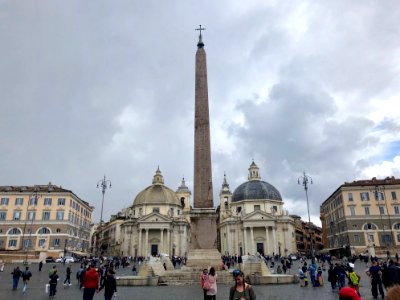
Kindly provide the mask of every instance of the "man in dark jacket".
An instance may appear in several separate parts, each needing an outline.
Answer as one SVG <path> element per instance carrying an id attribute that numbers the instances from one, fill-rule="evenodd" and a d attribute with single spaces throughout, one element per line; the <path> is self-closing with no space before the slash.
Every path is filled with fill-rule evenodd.
<path id="1" fill-rule="evenodd" d="M 19 268 L 18 266 L 10 273 L 12 274 L 13 282 L 13 290 L 16 290 L 18 286 L 19 280 L 19 279 L 22 275 L 22 273 Z"/>
<path id="2" fill-rule="evenodd" d="M 114 275 L 115 273 L 113 269 L 112 268 L 108 268 L 105 279 L 99 290 L 99 291 L 105 288 L 104 297 L 105 300 L 111 300 L 113 296 L 117 291 L 116 281 Z"/>

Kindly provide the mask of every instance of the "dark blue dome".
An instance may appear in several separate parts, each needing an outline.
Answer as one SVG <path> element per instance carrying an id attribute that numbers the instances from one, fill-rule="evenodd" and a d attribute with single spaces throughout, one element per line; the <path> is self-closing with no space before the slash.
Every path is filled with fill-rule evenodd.
<path id="1" fill-rule="evenodd" d="M 264 181 L 258 180 L 250 180 L 240 185 L 233 193 L 232 202 L 237 202 L 237 201 L 257 199 L 258 200 L 275 200 L 282 201 L 282 198 L 279 192 L 275 187 L 268 183 Z"/>

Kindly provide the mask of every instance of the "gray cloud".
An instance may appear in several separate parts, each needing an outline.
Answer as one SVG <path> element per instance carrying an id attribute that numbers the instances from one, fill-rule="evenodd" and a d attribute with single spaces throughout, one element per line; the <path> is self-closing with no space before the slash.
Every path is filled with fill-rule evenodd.
<path id="1" fill-rule="evenodd" d="M 169 187 L 177 188 L 183 175 L 192 185 L 193 169 L 194 62 L 197 38 L 194 28 L 203 23 L 207 29 L 204 36 L 208 65 L 214 185 L 214 199 L 218 198 L 219 189 L 225 170 L 232 189 L 247 179 L 247 169 L 253 157 L 259 165 L 264 179 L 275 185 L 284 196 L 288 208 L 305 217 L 304 192 L 296 183 L 303 169 L 314 178 L 314 183 L 310 191 L 313 218 L 317 218 L 319 205 L 339 184 L 355 178 L 377 161 L 376 154 L 371 158 L 368 150 L 382 145 L 382 138 L 372 133 L 378 129 L 398 140 L 395 116 L 372 118 L 372 100 L 387 105 L 387 99 L 399 96 L 399 30 L 397 25 L 400 14 L 395 1 L 358 3 L 345 1 L 320 5 L 315 3 L 284 1 L 275 4 L 186 1 L 159 2 L 119 1 L 114 2 L 48 1 L 21 3 L 5 0 L 0 7 L 0 56 L 0 131 L 2 135 L 0 151 L 0 184 L 7 185 L 54 183 L 70 189 L 95 206 L 98 219 L 101 194 L 95 184 L 104 174 L 113 181 L 113 188 L 106 193 L 105 214 L 109 215 L 130 204 L 139 191 L 149 185 L 158 164 Z"/>

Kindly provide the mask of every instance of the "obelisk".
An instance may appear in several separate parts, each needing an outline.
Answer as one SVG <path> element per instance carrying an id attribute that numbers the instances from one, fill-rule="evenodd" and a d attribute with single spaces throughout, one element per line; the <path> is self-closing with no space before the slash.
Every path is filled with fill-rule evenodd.
<path id="1" fill-rule="evenodd" d="M 211 157 L 210 134 L 209 109 L 208 100 L 207 70 L 206 59 L 206 54 L 204 48 L 201 31 L 205 29 L 200 26 L 199 31 L 200 31 L 199 40 L 197 46 L 195 70 L 195 100 L 194 153 L 194 208 L 213 208 L 213 191 L 212 180 Z"/>
<path id="2" fill-rule="evenodd" d="M 199 27 L 200 34 L 197 46 L 195 72 L 195 111 L 194 134 L 194 177 L 193 200 L 194 206 L 190 213 L 191 225 L 190 244 L 187 263 L 188 267 L 202 268 L 210 266 L 218 267 L 221 260 L 221 256 L 217 249 L 217 214 L 214 208 L 213 199 L 212 173 L 211 164 L 210 127 L 208 97 L 206 54 L 204 48 L 201 31 L 206 29 Z"/>

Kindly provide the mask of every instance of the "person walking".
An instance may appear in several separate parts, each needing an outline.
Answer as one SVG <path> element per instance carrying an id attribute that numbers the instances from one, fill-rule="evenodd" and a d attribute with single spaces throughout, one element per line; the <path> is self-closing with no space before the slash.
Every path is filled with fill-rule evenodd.
<path id="1" fill-rule="evenodd" d="M 328 280 L 331 284 L 332 292 L 336 291 L 337 284 L 338 278 L 338 276 L 335 271 L 332 264 L 330 267 L 328 271 Z"/>
<path id="2" fill-rule="evenodd" d="M 24 273 L 23 271 L 22 273 L 23 287 L 22 292 L 25 293 L 27 288 L 27 284 L 31 277 L 32 277 L 32 273 L 30 271 L 28 265 L 25 269 Z"/>
<path id="3" fill-rule="evenodd" d="M 89 266 L 84 275 L 81 284 L 84 288 L 83 295 L 83 300 L 93 300 L 94 295 L 95 293 L 99 288 L 99 275 L 95 268 L 93 266 Z"/>
<path id="4" fill-rule="evenodd" d="M 382 281 L 381 277 L 382 275 L 381 268 L 378 264 L 376 260 L 372 261 L 372 265 L 367 272 L 371 279 L 372 295 L 376 299 L 378 295 L 378 288 L 380 294 L 383 299 L 384 297 L 384 293 L 382 285 Z"/>
<path id="5" fill-rule="evenodd" d="M 58 269 L 54 268 L 51 276 L 49 282 L 50 285 L 49 298 L 55 297 L 57 290 L 57 284 L 59 279 L 59 275 L 57 274 L 57 270 Z"/>
<path id="6" fill-rule="evenodd" d="M 15 290 L 17 289 L 19 281 L 19 279 L 22 275 L 22 273 L 19 268 L 19 266 L 18 266 L 11 272 L 13 281 L 12 289 Z"/>
<path id="7" fill-rule="evenodd" d="M 41 272 L 43 266 L 43 262 L 41 260 L 39 263 L 39 272 Z"/>
<path id="8" fill-rule="evenodd" d="M 200 281 L 201 287 L 203 290 L 203 299 L 206 300 L 207 300 L 207 290 L 208 286 L 205 285 L 207 281 L 207 285 L 208 285 L 208 269 L 203 269 L 203 272 L 200 277 Z"/>
<path id="9" fill-rule="evenodd" d="M 71 286 L 71 281 L 70 279 L 72 271 L 71 272 L 71 267 L 69 266 L 67 266 L 66 273 L 66 279 L 64 281 L 64 286 L 66 286 L 67 281 L 68 283 L 68 285 Z"/>
<path id="10" fill-rule="evenodd" d="M 207 291 L 207 299 L 210 300 L 216 300 L 217 288 L 217 277 L 218 277 L 213 266 L 212 268 L 211 266 L 210 271 L 208 277 L 209 284 L 209 288 Z"/>
<path id="11" fill-rule="evenodd" d="M 117 293 L 117 289 L 116 280 L 114 276 L 115 272 L 114 272 L 113 268 L 108 268 L 105 279 L 99 289 L 98 292 L 102 290 L 104 287 L 104 299 L 107 300 L 111 300 L 115 292 L 116 293 Z"/>
<path id="12" fill-rule="evenodd" d="M 251 285 L 246 283 L 244 279 L 244 274 L 241 270 L 237 269 L 235 269 L 232 273 L 233 276 L 235 281 L 235 285 L 230 288 L 229 299 L 230 300 L 234 300 L 238 299 L 243 300 L 256 300 L 256 296 L 254 291 Z"/>

